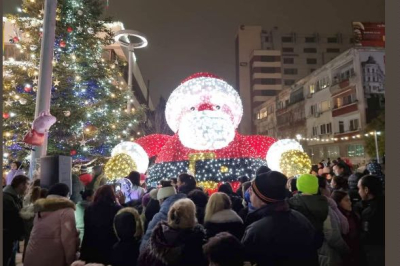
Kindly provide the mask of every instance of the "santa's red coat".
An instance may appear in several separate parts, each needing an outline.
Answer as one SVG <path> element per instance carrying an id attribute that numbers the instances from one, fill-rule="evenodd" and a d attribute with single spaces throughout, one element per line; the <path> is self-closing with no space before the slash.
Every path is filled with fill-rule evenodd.
<path id="1" fill-rule="evenodd" d="M 140 138 L 135 142 L 143 147 L 149 157 L 157 156 L 156 163 L 180 161 L 185 161 L 189 160 L 189 155 L 196 153 L 214 153 L 216 158 L 214 159 L 227 158 L 259 158 L 265 160 L 267 152 L 272 144 L 277 141 L 275 139 L 267 136 L 261 136 L 257 135 L 249 136 L 243 136 L 236 132 L 234 140 L 226 147 L 218 150 L 196 150 L 184 147 L 179 139 L 178 134 L 171 136 L 156 134 Z"/>

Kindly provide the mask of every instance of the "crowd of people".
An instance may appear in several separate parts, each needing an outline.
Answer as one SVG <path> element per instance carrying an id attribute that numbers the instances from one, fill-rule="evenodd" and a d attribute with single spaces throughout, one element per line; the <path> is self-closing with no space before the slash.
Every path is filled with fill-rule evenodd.
<path id="1" fill-rule="evenodd" d="M 350 166 L 341 160 L 327 161 L 311 167 L 310 172 L 290 178 L 265 166 L 259 167 L 252 180 L 246 176 L 239 177 L 240 187 L 235 192 L 228 181 L 219 186 L 218 191 L 209 196 L 197 183 L 193 176 L 183 173 L 177 177 L 161 181 L 158 187 L 147 187 L 146 183 L 140 184 L 140 174 L 134 171 L 127 177 L 132 183 L 131 195 L 126 196 L 114 185 L 106 184 L 102 168 L 96 165 L 91 174 L 84 171 L 78 176 L 74 176 L 72 192 L 66 184 L 57 183 L 47 190 L 40 187 L 40 180 L 30 181 L 28 177 L 18 174 L 4 187 L 3 208 L 4 221 L 3 234 L 3 265 L 13 266 L 20 241 L 24 241 L 23 266 L 78 266 L 93 263 L 116 266 L 154 265 L 167 266 L 189 265 L 198 266 L 288 265 L 331 266 L 384 265 L 384 191 L 382 177 L 370 171 L 352 172 Z"/>

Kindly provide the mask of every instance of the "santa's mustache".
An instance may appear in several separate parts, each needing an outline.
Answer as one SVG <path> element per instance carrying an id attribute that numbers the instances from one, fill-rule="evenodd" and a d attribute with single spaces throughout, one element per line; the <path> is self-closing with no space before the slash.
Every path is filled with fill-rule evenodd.
<path id="1" fill-rule="evenodd" d="M 233 139 L 235 133 L 233 124 L 228 114 L 222 112 L 212 111 L 203 111 L 199 112 L 194 112 L 190 114 L 187 114 L 181 122 L 179 129 L 179 137 L 183 145 L 190 148 L 200 150 L 205 150 L 209 149 L 213 150 L 226 147 Z"/>

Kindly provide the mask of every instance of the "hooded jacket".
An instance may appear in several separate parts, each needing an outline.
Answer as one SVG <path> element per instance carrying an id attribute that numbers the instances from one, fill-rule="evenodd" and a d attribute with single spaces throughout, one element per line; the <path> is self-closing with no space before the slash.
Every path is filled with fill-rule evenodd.
<path id="1" fill-rule="evenodd" d="M 132 217 L 134 220 L 134 214 L 129 209 L 125 208 L 118 212 L 114 220 L 114 230 L 119 240 L 113 247 L 111 264 L 114 266 L 136 266 L 139 255 L 139 239 L 135 237 L 135 233 L 137 228 L 137 224 L 132 222 Z"/>
<path id="2" fill-rule="evenodd" d="M 303 214 L 311 223 L 317 231 L 322 232 L 323 228 L 323 224 L 326 219 L 328 215 L 328 203 L 326 197 L 319 195 L 304 195 L 298 194 L 288 200 L 289 206 L 293 209 Z"/>
<path id="3" fill-rule="evenodd" d="M 244 231 L 244 224 L 242 219 L 232 209 L 223 210 L 218 212 L 211 216 L 210 220 L 206 222 L 204 226 L 206 230 L 206 235 L 207 239 L 212 237 L 221 232 L 228 232 L 236 237 L 241 241 Z"/>
<path id="4" fill-rule="evenodd" d="M 173 204 L 175 202 L 180 199 L 186 198 L 186 195 L 182 193 L 178 193 L 169 197 L 162 203 L 160 207 L 160 211 L 156 214 L 155 214 L 153 218 L 149 223 L 148 227 L 145 234 L 142 239 L 140 246 L 140 251 L 142 252 L 146 246 L 149 239 L 150 239 L 153 230 L 159 222 L 163 221 L 167 221 L 168 213 L 170 208 Z"/>
<path id="5" fill-rule="evenodd" d="M 204 243 L 205 233 L 203 228 L 201 225 L 197 225 L 192 229 L 176 229 L 171 227 L 164 221 L 157 224 L 157 225 L 154 229 L 148 244 L 140 256 L 138 261 L 138 265 L 145 266 L 149 265 L 156 266 L 203 266 L 207 266 L 207 261 L 203 254 L 202 247 Z"/>
<path id="6" fill-rule="evenodd" d="M 76 229 L 74 213 L 75 204 L 66 198 L 54 195 L 50 195 L 45 199 L 40 199 L 35 202 L 34 207 L 35 214 L 34 225 L 32 230 L 27 248 L 24 262 L 24 266 L 40 266 L 44 265 L 61 266 L 69 266 L 76 258 L 76 253 L 78 249 L 79 243 L 78 233 Z"/>

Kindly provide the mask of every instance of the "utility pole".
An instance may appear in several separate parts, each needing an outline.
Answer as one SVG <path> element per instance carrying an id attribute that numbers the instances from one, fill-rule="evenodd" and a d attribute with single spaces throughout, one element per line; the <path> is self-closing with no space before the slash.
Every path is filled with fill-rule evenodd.
<path id="1" fill-rule="evenodd" d="M 39 71 L 38 88 L 36 97 L 35 118 L 37 118 L 40 113 L 44 111 L 50 110 L 50 105 L 52 82 L 52 76 L 53 66 L 52 64 L 55 38 L 56 16 L 57 0 L 45 0 L 43 24 L 43 33 L 41 42 L 40 63 Z M 40 162 L 40 157 L 47 155 L 47 140 L 48 134 L 46 131 L 43 146 L 37 146 L 31 154 L 31 159 L 30 163 L 29 176 L 32 180 L 33 174 Z"/>

